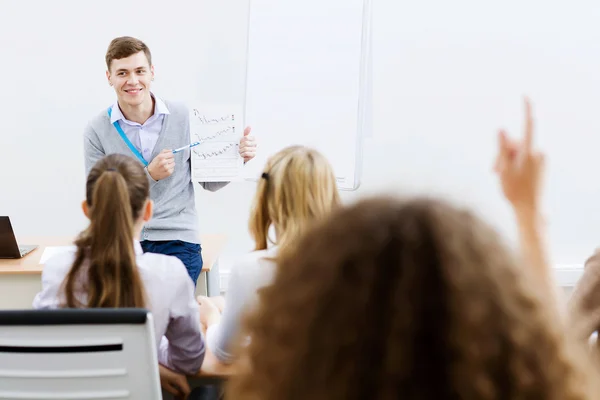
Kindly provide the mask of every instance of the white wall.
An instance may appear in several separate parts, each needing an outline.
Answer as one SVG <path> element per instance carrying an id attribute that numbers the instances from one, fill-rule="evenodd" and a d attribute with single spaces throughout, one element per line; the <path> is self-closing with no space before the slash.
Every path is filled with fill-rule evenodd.
<path id="1" fill-rule="evenodd" d="M 342 194 L 346 202 L 382 190 L 398 193 L 443 193 L 473 206 L 514 240 L 514 224 L 491 171 L 496 129 L 503 126 L 518 134 L 521 120 L 521 96 L 528 93 L 534 100 L 540 144 L 550 155 L 545 205 L 549 219 L 549 243 L 555 264 L 581 264 L 598 243 L 600 190 L 595 172 L 600 166 L 597 109 L 600 103 L 599 3 L 586 0 L 549 4 L 540 0 L 509 0 L 492 4 L 475 0 L 400 2 L 393 0 L 375 0 L 373 6 L 373 62 L 374 134 L 365 144 L 362 187 L 356 192 Z M 84 2 L 77 1 L 33 2 L 0 0 L 0 46 L 3 56 L 0 65 L 0 106 L 4 116 L 0 144 L 0 214 L 11 214 L 18 234 L 74 234 L 86 224 L 79 211 L 84 185 L 81 133 L 87 119 L 109 104 L 114 98 L 104 79 L 103 54 L 111 37 L 125 33 L 144 38 L 153 49 L 157 75 L 155 91 L 164 97 L 188 100 L 243 101 L 248 0 L 174 1 L 169 7 L 129 1 Z M 233 184 L 217 193 L 199 192 L 197 198 L 202 232 L 226 232 L 231 236 L 223 259 L 224 265 L 252 246 L 245 227 L 254 185 L 247 182 Z M 69 5 L 77 17 L 65 17 L 59 5 Z M 61 47 L 78 50 L 74 52 L 55 51 Z"/>
<path id="2" fill-rule="evenodd" d="M 366 154 L 364 192 L 392 186 L 394 190 L 442 191 L 472 205 L 514 239 L 514 224 L 507 206 L 500 196 L 491 168 L 497 128 L 504 127 L 519 135 L 522 116 L 521 96 L 526 93 L 533 98 L 537 120 L 538 144 L 547 151 L 549 164 L 545 203 L 549 224 L 549 245 L 554 264 L 581 264 L 600 242 L 600 214 L 598 210 L 600 191 L 595 172 L 600 167 L 597 110 L 600 103 L 600 80 L 597 72 L 600 63 L 598 18 L 600 14 L 600 2 L 587 1 L 561 2 L 524 1 L 483 2 L 461 0 L 452 2 L 432 1 L 408 2 L 376 1 L 374 18 L 374 141 Z M 392 176 L 378 177 L 385 170 L 390 170 Z"/>

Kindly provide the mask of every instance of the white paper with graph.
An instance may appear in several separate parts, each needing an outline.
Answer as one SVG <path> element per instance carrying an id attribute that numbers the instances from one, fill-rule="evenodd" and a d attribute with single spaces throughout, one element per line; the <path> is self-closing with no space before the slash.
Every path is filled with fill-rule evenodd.
<path id="1" fill-rule="evenodd" d="M 243 159 L 239 153 L 239 142 L 243 135 L 243 106 L 228 105 L 224 106 L 200 106 L 190 110 L 190 137 L 191 143 L 200 142 L 200 144 L 191 148 L 192 181 L 199 182 L 230 181 L 240 180 L 243 166 Z"/>

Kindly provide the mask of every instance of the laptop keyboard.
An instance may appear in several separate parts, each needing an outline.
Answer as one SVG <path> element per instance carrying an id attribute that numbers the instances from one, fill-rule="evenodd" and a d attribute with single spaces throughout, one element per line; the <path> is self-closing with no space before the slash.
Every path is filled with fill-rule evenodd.
<path id="1" fill-rule="evenodd" d="M 19 245 L 19 249 L 21 257 L 22 257 L 27 254 L 34 250 L 37 246 L 33 245 Z"/>

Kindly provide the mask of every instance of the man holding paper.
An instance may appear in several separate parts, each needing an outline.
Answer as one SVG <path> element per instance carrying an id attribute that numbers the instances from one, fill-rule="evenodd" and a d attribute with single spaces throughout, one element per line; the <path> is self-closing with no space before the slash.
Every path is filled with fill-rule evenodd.
<path id="1" fill-rule="evenodd" d="M 144 228 L 141 235 L 141 244 L 144 251 L 177 256 L 185 265 L 195 285 L 202 268 L 201 247 L 199 243 L 193 184 L 191 178 L 191 154 L 189 113 L 186 107 L 177 103 L 159 99 L 149 90 L 154 77 L 154 69 L 149 48 L 140 40 L 130 37 L 120 37 L 111 41 L 106 54 L 108 84 L 114 87 L 118 101 L 109 108 L 103 110 L 87 124 L 84 134 L 84 150 L 86 175 L 98 160 L 108 154 L 119 153 L 136 157 L 144 166 L 150 182 L 150 196 L 154 203 L 154 217 Z M 250 128 L 246 127 L 239 145 L 239 152 L 245 163 L 254 158 L 256 150 L 255 140 L 250 134 Z M 200 182 L 203 188 L 210 191 L 215 191 L 225 186 L 229 182 Z"/>

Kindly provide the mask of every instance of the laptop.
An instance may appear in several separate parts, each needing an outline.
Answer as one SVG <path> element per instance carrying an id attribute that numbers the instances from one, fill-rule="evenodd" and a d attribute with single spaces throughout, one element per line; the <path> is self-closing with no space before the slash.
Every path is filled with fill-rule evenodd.
<path id="1" fill-rule="evenodd" d="M 18 245 L 10 220 L 8 216 L 0 216 L 0 259 L 16 259 L 21 258 L 28 254 L 37 248 L 39 245 Z"/>

